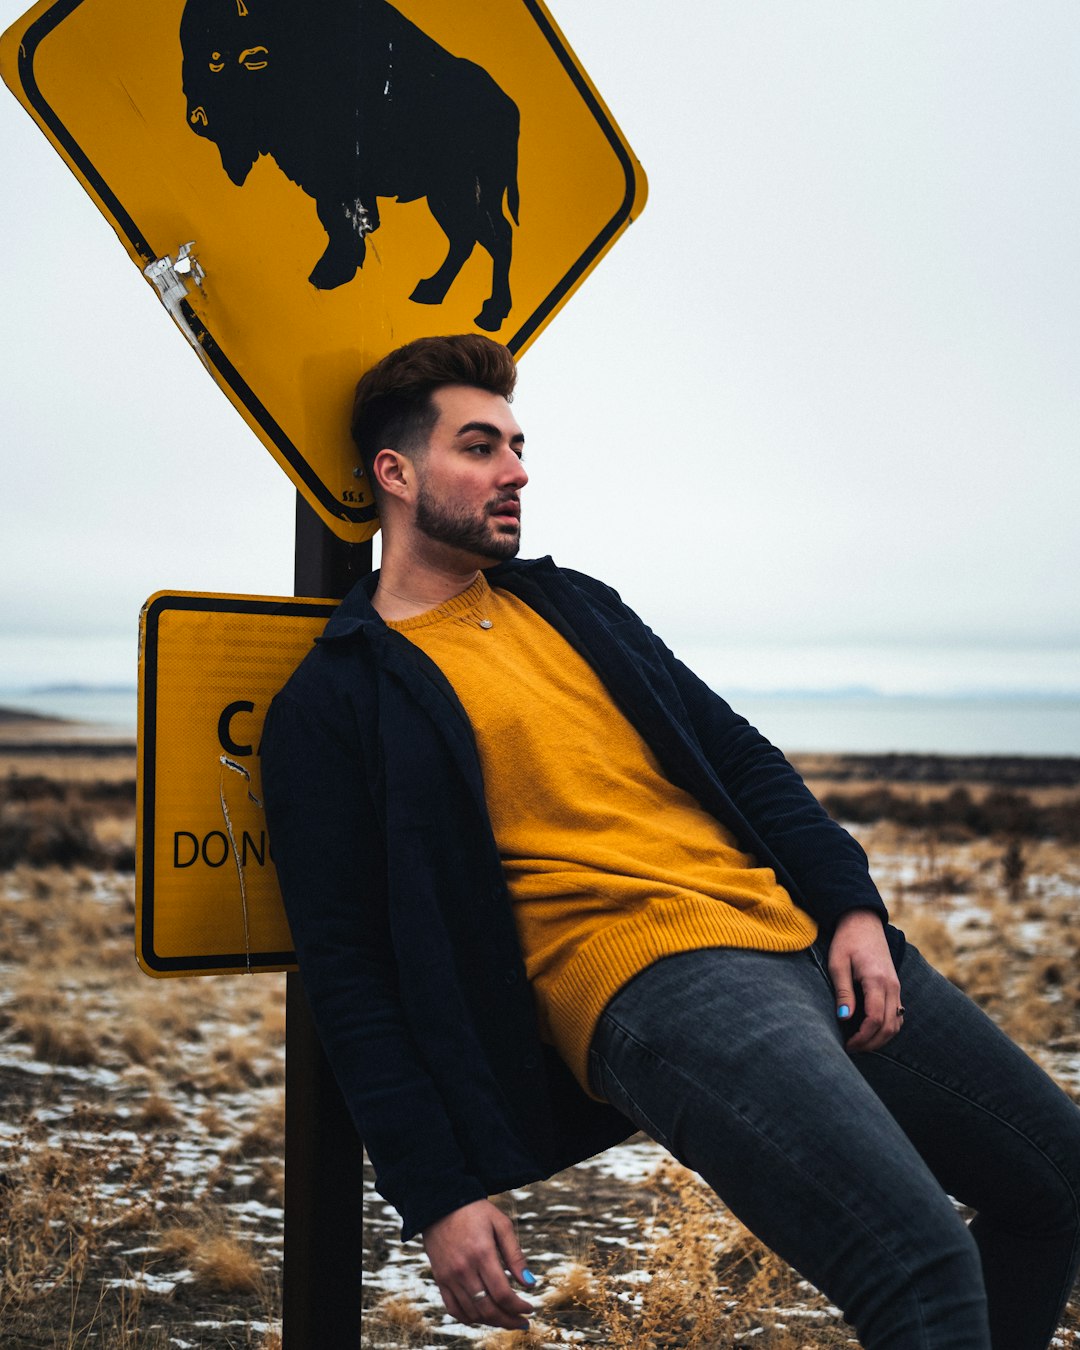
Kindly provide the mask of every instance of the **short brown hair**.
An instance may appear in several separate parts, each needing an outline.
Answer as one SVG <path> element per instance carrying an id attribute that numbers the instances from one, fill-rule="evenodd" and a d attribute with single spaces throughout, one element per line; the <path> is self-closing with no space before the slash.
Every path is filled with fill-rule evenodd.
<path id="1" fill-rule="evenodd" d="M 413 454 L 422 446 L 438 418 L 430 396 L 434 390 L 447 384 L 473 385 L 511 400 L 517 373 L 513 357 L 507 347 L 479 334 L 419 338 L 389 353 L 362 376 L 356 388 L 351 427 L 373 493 L 376 489 L 372 461 L 385 446 Z"/>

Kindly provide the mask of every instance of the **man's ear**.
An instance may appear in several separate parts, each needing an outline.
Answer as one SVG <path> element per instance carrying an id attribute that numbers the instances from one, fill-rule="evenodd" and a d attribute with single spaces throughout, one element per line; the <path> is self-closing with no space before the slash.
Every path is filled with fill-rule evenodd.
<path id="1" fill-rule="evenodd" d="M 399 452 L 390 448 L 383 448 L 374 458 L 372 469 L 376 482 L 383 492 L 399 498 L 406 494 L 412 481 L 412 467 L 407 457 Z"/>

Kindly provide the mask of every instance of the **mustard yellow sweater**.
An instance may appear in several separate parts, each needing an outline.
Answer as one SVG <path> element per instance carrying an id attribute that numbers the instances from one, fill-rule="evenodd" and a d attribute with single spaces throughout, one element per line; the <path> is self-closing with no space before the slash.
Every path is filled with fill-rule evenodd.
<path id="1" fill-rule="evenodd" d="M 515 918 L 544 1036 L 555 1045 L 587 1091 L 587 1051 L 597 1020 L 611 997 L 640 971 L 663 956 L 714 946 L 793 952 L 807 947 L 817 934 L 814 921 L 796 906 L 771 871 L 740 850 L 734 838 L 687 793 L 668 782 L 650 749 L 614 703 L 589 665 L 549 624 L 516 597 L 490 588 L 482 574 L 466 592 L 419 617 L 390 623 L 439 665 L 468 712 L 479 751 L 489 812 L 514 908 Z"/>

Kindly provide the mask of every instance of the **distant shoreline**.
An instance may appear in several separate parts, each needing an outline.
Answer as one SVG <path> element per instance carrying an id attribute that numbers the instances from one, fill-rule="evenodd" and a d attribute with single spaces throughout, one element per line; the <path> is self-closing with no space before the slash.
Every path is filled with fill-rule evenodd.
<path id="1" fill-rule="evenodd" d="M 43 723 L 70 724 L 70 719 L 52 716 L 27 709 L 7 706 L 0 706 L 0 725 L 11 723 Z"/>
<path id="2" fill-rule="evenodd" d="M 847 784 L 887 783 L 929 788 L 958 783 L 1017 790 L 1046 788 L 1067 789 L 1080 787 L 1080 757 L 1067 755 L 969 754 L 906 752 L 823 752 L 791 752 L 789 759 L 806 779 L 816 783 Z M 0 757 L 10 760 L 43 760 L 53 757 L 72 762 L 81 759 L 101 760 L 136 756 L 136 737 L 110 728 L 0 706 Z M 0 773 L 17 771 L 15 764 L 0 764 Z"/>
<path id="3" fill-rule="evenodd" d="M 136 736 L 113 726 L 0 705 L 0 755 L 77 757 L 134 754 Z"/>
<path id="4" fill-rule="evenodd" d="M 827 779 L 834 783 L 879 781 L 931 786 L 961 782 L 1014 789 L 1049 788 L 1071 788 L 1080 786 L 1080 756 L 1057 756 L 1001 754 L 970 754 L 887 752 L 800 752 L 787 756 L 806 779 Z"/>
<path id="5" fill-rule="evenodd" d="M 136 741 L 134 737 L 126 739 L 96 739 L 89 736 L 84 739 L 75 741 L 25 740 L 0 740 L 0 757 L 38 758 L 59 757 L 74 760 L 81 758 L 134 757 L 136 750 Z"/>

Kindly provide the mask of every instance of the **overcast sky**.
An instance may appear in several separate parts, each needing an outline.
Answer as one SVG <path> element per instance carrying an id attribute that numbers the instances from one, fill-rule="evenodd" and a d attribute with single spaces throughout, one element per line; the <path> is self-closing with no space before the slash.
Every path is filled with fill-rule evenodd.
<path id="1" fill-rule="evenodd" d="M 924 672 L 937 661 L 942 687 L 982 684 L 1080 691 L 1080 263 L 1080 8 L 1074 0 L 734 0 L 658 5 L 640 0 L 551 0 L 551 9 L 649 175 L 649 205 L 523 360 L 516 413 L 528 436 L 524 548 L 602 575 L 680 649 L 730 652 L 733 682 L 770 687 L 770 653 L 805 647 L 805 663 L 771 684 L 866 683 L 865 653 L 878 651 L 877 684 L 907 656 Z M 3 489 L 0 496 L 0 687 L 50 679 L 133 680 L 137 613 L 148 594 L 165 588 L 287 594 L 291 591 L 294 490 L 191 353 L 105 221 L 26 114 L 5 90 L 0 101 L 3 269 Z M 0 0 L 0 27 L 20 17 L 22 0 Z"/>

